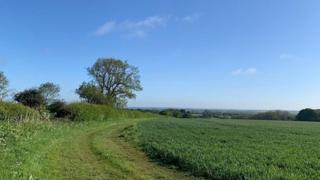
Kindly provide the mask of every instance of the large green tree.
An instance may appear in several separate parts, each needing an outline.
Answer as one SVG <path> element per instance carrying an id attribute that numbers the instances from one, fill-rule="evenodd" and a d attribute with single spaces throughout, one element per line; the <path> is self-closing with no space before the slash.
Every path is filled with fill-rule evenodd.
<path id="1" fill-rule="evenodd" d="M 14 95 L 14 100 L 26 106 L 28 106 L 32 108 L 36 108 L 37 109 L 46 104 L 45 99 L 42 94 L 38 89 L 32 88 L 34 89 L 28 89 L 18 93 Z"/>
<path id="2" fill-rule="evenodd" d="M 300 121 L 320 121 L 320 117 L 319 110 L 314 110 L 309 108 L 301 110 L 298 114 L 297 113 L 296 119 Z"/>
<path id="3" fill-rule="evenodd" d="M 8 93 L 8 88 L 9 82 L 7 78 L 2 71 L 1 73 L 0 71 L 0 100 L 2 100 L 7 97 Z"/>
<path id="4" fill-rule="evenodd" d="M 109 58 L 102 58 L 97 60 L 95 64 L 87 69 L 89 74 L 92 78 L 92 82 L 88 83 L 83 83 L 80 87 L 76 92 L 84 99 L 89 103 L 106 104 L 110 104 L 116 107 L 124 107 L 127 103 L 127 99 L 131 99 L 136 97 L 135 91 L 140 91 L 143 89 L 140 83 L 139 69 L 136 67 L 128 64 L 127 61 L 123 61 L 119 59 Z M 97 99 L 98 96 L 103 97 L 102 100 Z"/>

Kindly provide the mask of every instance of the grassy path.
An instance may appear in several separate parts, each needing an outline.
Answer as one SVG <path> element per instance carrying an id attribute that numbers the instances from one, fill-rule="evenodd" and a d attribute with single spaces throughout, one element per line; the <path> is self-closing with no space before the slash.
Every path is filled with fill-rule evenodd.
<path id="1" fill-rule="evenodd" d="M 38 174 L 32 179 L 117 179 L 187 179 L 187 177 L 180 173 L 168 168 L 162 167 L 153 162 L 150 162 L 144 154 L 127 144 L 123 139 L 119 137 L 123 129 L 138 122 L 140 120 L 126 120 L 112 123 L 102 123 L 99 125 L 89 128 L 84 131 L 78 131 L 75 133 L 71 133 L 66 137 L 56 139 L 51 145 L 44 158 L 38 158 L 38 162 L 35 160 L 31 161 L 34 163 L 39 163 L 39 170 L 34 174 Z"/>

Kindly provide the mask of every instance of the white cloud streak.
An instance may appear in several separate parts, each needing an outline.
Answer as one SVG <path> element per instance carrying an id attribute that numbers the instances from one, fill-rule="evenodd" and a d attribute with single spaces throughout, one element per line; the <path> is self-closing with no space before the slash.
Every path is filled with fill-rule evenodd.
<path id="1" fill-rule="evenodd" d="M 200 17 L 200 15 L 198 14 L 191 14 L 193 15 L 188 15 L 182 18 L 182 22 L 183 21 L 187 23 L 193 23 L 197 21 Z"/>
<path id="2" fill-rule="evenodd" d="M 165 26 L 166 24 L 166 20 L 164 17 L 156 16 L 151 16 L 142 20 L 136 21 L 130 21 L 128 20 L 123 22 L 109 21 L 102 25 L 103 26 L 98 27 L 94 34 L 97 36 L 103 36 L 114 31 L 117 32 L 121 32 L 126 34 L 130 36 L 140 37 L 144 37 L 147 33 L 146 32 L 150 30 L 161 26 Z"/>
<path id="3" fill-rule="evenodd" d="M 241 68 L 234 70 L 232 73 L 232 75 L 237 75 L 235 76 L 242 75 L 255 75 L 257 73 L 257 69 L 255 68 L 249 68 L 243 69 L 245 68 Z"/>
<path id="4" fill-rule="evenodd" d="M 173 17 L 169 16 L 150 16 L 143 19 L 134 21 L 132 20 L 126 20 L 121 22 L 113 21 L 109 21 L 105 23 L 101 26 L 96 29 L 94 33 L 94 35 L 99 36 L 103 36 L 110 33 L 115 32 L 121 33 L 127 36 L 132 37 L 136 37 L 141 38 L 147 36 L 149 32 L 153 29 L 164 27 L 171 21 L 174 20 Z M 177 21 L 187 23 L 192 23 L 199 19 L 199 14 L 192 14 L 186 16 L 182 18 L 176 18 Z"/>
<path id="5" fill-rule="evenodd" d="M 94 34 L 98 36 L 102 36 L 112 31 L 112 29 L 113 31 L 116 25 L 116 22 L 114 21 L 110 21 L 108 22 L 107 22 L 101 26 L 96 30 Z"/>
<path id="6" fill-rule="evenodd" d="M 140 21 L 132 22 L 129 21 L 125 22 L 125 25 L 129 28 L 155 28 L 166 24 L 166 18 L 158 16 L 150 16 Z"/>

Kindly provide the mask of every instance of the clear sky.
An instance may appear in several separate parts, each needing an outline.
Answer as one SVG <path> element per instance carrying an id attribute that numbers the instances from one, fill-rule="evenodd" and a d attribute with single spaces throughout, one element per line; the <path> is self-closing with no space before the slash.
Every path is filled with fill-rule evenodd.
<path id="1" fill-rule="evenodd" d="M 129 105 L 137 107 L 174 107 L 197 108 L 254 109 L 299 109 L 307 107 L 320 108 L 320 1 L 316 0 L 196 0 L 92 0 L 10 0 L 0 2 L 0 70 L 5 72 L 10 81 L 10 88 L 16 91 L 36 86 L 45 81 L 51 81 L 60 85 L 62 89 L 61 97 L 69 101 L 78 100 L 74 92 L 81 82 L 88 80 L 86 67 L 92 65 L 98 57 L 113 57 L 127 60 L 131 64 L 139 67 L 144 91 L 139 92 L 136 100 L 130 101 Z"/>

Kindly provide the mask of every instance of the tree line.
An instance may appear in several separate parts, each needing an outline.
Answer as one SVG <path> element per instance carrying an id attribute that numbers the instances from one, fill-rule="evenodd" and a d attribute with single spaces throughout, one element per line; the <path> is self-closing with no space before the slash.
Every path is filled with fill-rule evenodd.
<path id="1" fill-rule="evenodd" d="M 87 71 L 92 81 L 82 83 L 75 91 L 83 102 L 94 104 L 105 105 L 116 108 L 125 108 L 127 104 L 128 99 L 132 99 L 136 97 L 135 92 L 143 90 L 140 81 L 140 77 L 138 68 L 127 63 L 127 62 L 120 59 L 110 58 L 99 58 L 92 66 L 87 68 Z M 38 110 L 48 110 L 53 113 L 58 117 L 62 117 L 69 113 L 65 108 L 66 103 L 63 99 L 59 99 L 60 89 L 59 85 L 50 82 L 46 82 L 36 87 L 27 89 L 14 94 L 13 99 L 14 101 Z M 253 114 L 220 112 L 215 112 L 204 110 L 200 116 L 196 115 L 196 117 L 208 118 L 237 119 L 255 119 L 278 120 L 289 120 L 312 121 L 320 121 L 320 110 L 307 109 L 303 109 L 295 116 L 287 111 L 271 111 Z M 190 118 L 195 117 L 191 112 L 183 109 L 166 109 L 156 113 L 161 115 L 179 118 Z M 0 101 L 4 101 L 8 97 L 9 93 L 8 87 L 9 85 L 9 81 L 3 72 L 0 72 Z"/>
<path id="2" fill-rule="evenodd" d="M 233 112 L 222 112 L 212 111 L 206 110 L 203 112 L 201 117 L 206 118 L 210 118 L 231 119 L 244 119 L 265 120 L 287 120 L 308 121 L 320 121 L 320 110 L 316 110 L 307 108 L 300 111 L 296 114 L 292 113 L 288 111 L 280 111 L 282 110 L 271 111 L 256 113 L 245 113 L 237 112 L 239 113 Z"/>
<path id="3" fill-rule="evenodd" d="M 127 104 L 127 100 L 135 98 L 136 96 L 135 92 L 143 89 L 140 83 L 139 71 L 137 67 L 130 65 L 125 61 L 113 58 L 100 58 L 90 67 L 86 69 L 92 81 L 82 83 L 75 91 L 83 102 L 94 104 L 105 105 L 116 108 L 125 108 Z M 63 99 L 59 99 L 60 89 L 59 85 L 50 82 L 46 82 L 37 87 L 31 88 L 18 92 L 13 95 L 13 101 L 17 102 L 29 107 L 39 110 L 45 109 L 50 111 L 51 110 L 55 112 L 57 116 L 61 116 L 65 113 L 63 108 L 66 103 Z M 3 101 L 9 96 L 9 81 L 3 72 L 0 72 L 0 100 Z"/>

